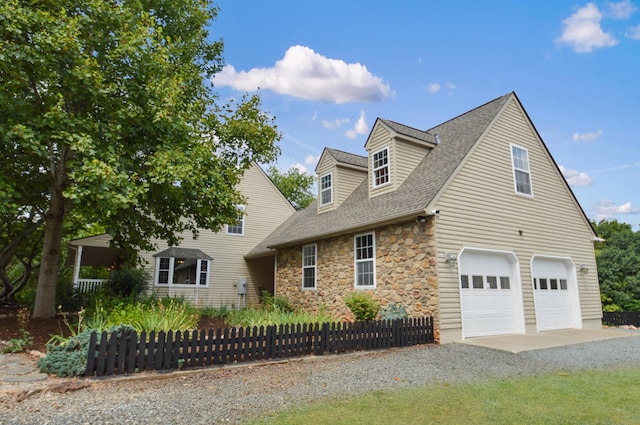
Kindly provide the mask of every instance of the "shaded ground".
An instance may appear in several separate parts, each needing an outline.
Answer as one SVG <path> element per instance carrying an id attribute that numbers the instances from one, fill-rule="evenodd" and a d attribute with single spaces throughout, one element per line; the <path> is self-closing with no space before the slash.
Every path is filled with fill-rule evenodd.
<path id="1" fill-rule="evenodd" d="M 67 325 L 63 316 L 57 315 L 56 317 L 45 319 L 30 319 L 27 326 L 27 330 L 33 339 L 33 343 L 28 346 L 27 349 L 46 352 L 46 343 L 50 340 L 52 335 L 57 335 L 70 336 L 71 332 Z M 18 309 L 12 307 L 0 306 L 0 341 L 7 341 L 11 339 L 23 337 L 21 336 L 18 324 Z M 198 325 L 198 329 L 217 329 L 224 326 L 224 322 L 220 319 L 207 317 L 202 317 Z M 75 317 L 71 316 L 67 316 L 67 322 L 72 325 L 75 321 Z"/>

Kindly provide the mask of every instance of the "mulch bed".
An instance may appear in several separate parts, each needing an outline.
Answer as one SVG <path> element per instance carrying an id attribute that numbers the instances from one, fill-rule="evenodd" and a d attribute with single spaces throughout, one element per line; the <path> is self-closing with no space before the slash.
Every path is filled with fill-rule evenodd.
<path id="1" fill-rule="evenodd" d="M 42 352 L 46 352 L 46 343 L 51 339 L 52 335 L 62 335 L 66 337 L 70 336 L 71 332 L 68 327 L 63 316 L 59 314 L 54 317 L 45 319 L 30 319 L 28 324 L 27 329 L 33 339 L 33 343 L 27 348 L 31 350 L 36 350 Z M 15 338 L 21 338 L 18 323 L 18 308 L 5 306 L 0 306 L 0 341 L 8 341 Z M 216 329 L 225 327 L 224 321 L 220 319 L 207 317 L 202 316 L 197 329 Z M 76 321 L 74 317 L 68 316 L 67 321 L 72 324 Z"/>

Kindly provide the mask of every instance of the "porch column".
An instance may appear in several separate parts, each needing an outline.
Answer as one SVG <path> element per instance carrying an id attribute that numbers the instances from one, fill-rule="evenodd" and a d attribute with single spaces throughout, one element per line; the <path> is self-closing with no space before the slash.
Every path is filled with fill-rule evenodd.
<path id="1" fill-rule="evenodd" d="M 76 254 L 75 258 L 73 276 L 73 284 L 74 288 L 78 286 L 79 273 L 80 269 L 82 254 L 83 250 L 83 246 L 78 246 L 76 250 Z"/>

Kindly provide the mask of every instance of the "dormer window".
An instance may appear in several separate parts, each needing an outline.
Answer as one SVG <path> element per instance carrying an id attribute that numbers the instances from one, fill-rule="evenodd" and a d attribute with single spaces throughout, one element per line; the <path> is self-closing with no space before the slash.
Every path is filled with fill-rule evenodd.
<path id="1" fill-rule="evenodd" d="M 329 204 L 333 202 L 333 198 L 332 196 L 333 192 L 332 177 L 332 173 L 330 173 L 325 175 L 320 178 L 320 205 L 325 205 Z"/>
<path id="2" fill-rule="evenodd" d="M 389 161 L 389 151 L 388 147 L 374 153 L 372 157 L 373 163 L 373 187 L 381 186 L 386 184 L 390 182 Z"/>

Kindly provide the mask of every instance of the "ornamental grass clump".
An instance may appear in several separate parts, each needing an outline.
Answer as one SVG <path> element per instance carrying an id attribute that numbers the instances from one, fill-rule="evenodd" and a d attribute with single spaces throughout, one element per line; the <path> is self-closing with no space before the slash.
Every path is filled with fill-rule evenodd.
<path id="1" fill-rule="evenodd" d="M 167 297 L 160 299 L 151 299 L 144 302 L 125 303 L 121 302 L 111 307 L 109 313 L 101 304 L 97 304 L 92 316 L 88 319 L 88 326 L 100 331 L 108 327 L 124 324 L 129 325 L 138 332 L 190 330 L 196 328 L 200 319 L 200 310 L 194 307 L 184 299 Z"/>

